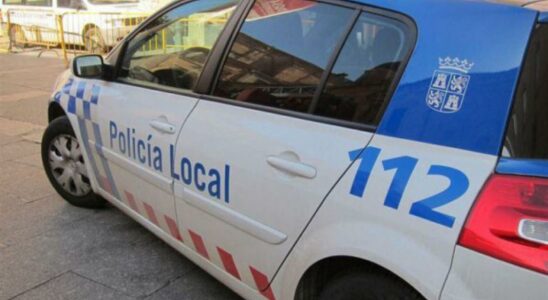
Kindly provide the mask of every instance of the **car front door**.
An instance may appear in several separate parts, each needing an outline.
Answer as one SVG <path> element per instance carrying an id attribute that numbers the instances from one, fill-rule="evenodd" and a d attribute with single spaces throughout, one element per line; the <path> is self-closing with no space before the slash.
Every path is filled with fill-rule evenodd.
<path id="1" fill-rule="evenodd" d="M 185 237 L 203 257 L 269 298 L 275 297 L 268 286 L 276 271 L 323 200 L 358 155 L 350 150 L 363 149 L 370 141 L 379 116 L 400 69 L 401 60 L 409 50 L 406 27 L 398 21 L 353 9 L 314 1 L 288 0 L 279 5 L 274 1 L 258 0 L 250 10 L 227 54 L 212 95 L 201 100 L 187 120 L 177 144 L 174 183 L 177 210 Z"/>
<path id="2" fill-rule="evenodd" d="M 73 103 L 83 98 L 83 106 L 69 105 L 69 109 L 79 110 L 80 124 L 86 134 L 87 147 L 93 150 L 90 159 L 101 193 L 122 203 L 148 220 L 154 226 L 179 239 L 173 196 L 173 183 L 171 162 L 177 137 L 186 119 L 197 103 L 198 96 L 192 92 L 197 83 L 209 53 L 239 1 L 229 0 L 197 0 L 175 6 L 151 21 L 130 38 L 124 51 L 118 78 L 113 81 L 70 81 L 66 88 L 75 95 Z"/>

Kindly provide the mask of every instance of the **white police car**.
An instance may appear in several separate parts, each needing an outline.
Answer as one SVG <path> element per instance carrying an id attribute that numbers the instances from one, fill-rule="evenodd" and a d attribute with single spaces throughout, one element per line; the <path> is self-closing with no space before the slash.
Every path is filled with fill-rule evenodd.
<path id="1" fill-rule="evenodd" d="M 150 18 L 125 39 L 104 61 L 98 55 L 75 58 L 72 69 L 60 76 L 49 109 L 50 124 L 43 137 L 43 161 L 48 176 L 56 190 L 69 202 L 77 206 L 98 207 L 108 200 L 246 299 L 548 299 L 548 84 L 548 1 L 517 1 L 519 6 L 496 1 L 382 0 L 339 1 L 273 0 L 199 0 L 174 2 Z"/>

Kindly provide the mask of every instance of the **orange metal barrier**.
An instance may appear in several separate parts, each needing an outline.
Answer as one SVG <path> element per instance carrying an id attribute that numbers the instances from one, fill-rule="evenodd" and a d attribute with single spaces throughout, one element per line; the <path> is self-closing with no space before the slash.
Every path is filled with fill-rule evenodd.
<path id="1" fill-rule="evenodd" d="M 31 46 L 39 47 L 43 50 L 53 49 L 59 51 L 67 64 L 70 57 L 79 54 L 105 54 L 111 49 L 133 29 L 148 17 L 151 13 L 122 13 L 76 12 L 66 12 L 61 14 L 47 13 L 33 9 L 11 9 L 6 12 L 7 20 L 7 32 L 9 39 L 9 50 L 22 49 Z"/>
<path id="2" fill-rule="evenodd" d="M 61 14 L 47 13 L 34 9 L 9 9 L 7 13 L 7 28 L 9 39 L 9 49 L 11 50 L 34 46 L 40 47 L 41 51 L 54 49 L 62 56 L 68 65 L 69 58 L 79 54 L 105 54 L 137 26 L 148 17 L 151 13 L 128 13 L 66 12 Z M 160 31 L 143 46 L 141 50 L 143 55 L 152 55 L 159 52 L 168 53 L 194 47 L 203 47 L 207 42 L 208 31 L 227 22 L 228 14 L 213 17 L 209 14 L 205 13 L 186 18 L 178 19 L 176 24 L 178 35 L 166 29 Z"/>

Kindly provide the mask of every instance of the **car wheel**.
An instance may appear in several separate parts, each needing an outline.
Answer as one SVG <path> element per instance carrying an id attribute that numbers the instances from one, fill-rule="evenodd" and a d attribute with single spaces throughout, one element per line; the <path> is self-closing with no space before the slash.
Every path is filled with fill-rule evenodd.
<path id="1" fill-rule="evenodd" d="M 396 300 L 402 299 L 411 300 L 423 299 L 424 298 L 408 285 L 389 273 L 379 273 L 375 272 L 371 273 L 360 271 L 348 272 L 336 277 L 327 283 L 320 294 L 319 300 L 379 300 L 383 299 Z"/>
<path id="2" fill-rule="evenodd" d="M 85 32 L 83 38 L 85 48 L 88 53 L 95 54 L 102 54 L 106 53 L 107 48 L 103 38 L 100 30 L 96 27 L 89 27 Z"/>
<path id="3" fill-rule="evenodd" d="M 93 192 L 87 171 L 80 143 L 76 138 L 68 117 L 60 117 L 51 122 L 45 132 L 42 139 L 41 153 L 43 165 L 49 180 L 55 189 L 65 200 L 71 204 L 79 207 L 96 208 L 104 207 L 106 201 Z"/>
<path id="4" fill-rule="evenodd" d="M 9 29 L 9 36 L 10 48 L 22 48 L 26 47 L 26 38 L 24 33 L 22 27 L 21 27 L 17 25 L 11 25 Z"/>

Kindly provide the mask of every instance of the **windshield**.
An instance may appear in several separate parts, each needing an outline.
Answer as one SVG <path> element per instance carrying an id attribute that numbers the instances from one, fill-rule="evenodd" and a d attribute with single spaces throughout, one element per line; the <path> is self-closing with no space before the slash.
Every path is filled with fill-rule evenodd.
<path id="1" fill-rule="evenodd" d="M 138 0 L 88 0 L 89 3 L 95 5 L 114 4 L 118 4 L 133 3 L 137 3 L 140 1 Z"/>

